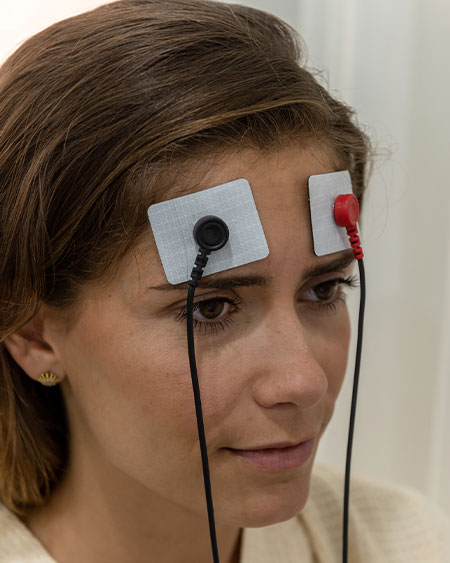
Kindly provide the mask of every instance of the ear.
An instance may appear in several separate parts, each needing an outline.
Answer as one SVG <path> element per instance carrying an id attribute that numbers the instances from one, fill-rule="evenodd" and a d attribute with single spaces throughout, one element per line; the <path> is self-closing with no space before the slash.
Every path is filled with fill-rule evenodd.
<path id="1" fill-rule="evenodd" d="M 46 317 L 42 310 L 37 313 L 33 319 L 5 340 L 5 345 L 10 354 L 18 365 L 26 372 L 28 376 L 37 381 L 41 372 L 52 372 L 62 380 L 65 374 L 64 369 L 55 352 L 51 345 L 46 341 L 45 334 Z"/>

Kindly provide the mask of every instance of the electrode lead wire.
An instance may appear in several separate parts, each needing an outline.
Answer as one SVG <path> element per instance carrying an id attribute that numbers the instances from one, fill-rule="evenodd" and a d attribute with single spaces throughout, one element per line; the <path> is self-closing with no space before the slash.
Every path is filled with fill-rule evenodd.
<path id="1" fill-rule="evenodd" d="M 214 563 L 219 563 L 219 558 L 214 516 L 214 510 L 211 490 L 210 477 L 206 442 L 202 411 L 201 398 L 196 365 L 193 324 L 193 304 L 195 289 L 195 285 L 189 285 L 187 301 L 187 330 L 188 350 L 190 367 L 195 406 L 199 439 L 201 454 L 204 483 L 209 525 L 210 537 Z"/>
<path id="2" fill-rule="evenodd" d="M 357 260 L 359 269 L 360 283 L 360 302 L 358 324 L 358 333 L 356 353 L 352 398 L 347 448 L 345 478 L 344 497 L 343 530 L 343 563 L 347 563 L 348 545 L 348 520 L 349 504 L 350 482 L 351 460 L 356 409 L 361 357 L 363 336 L 364 314 L 365 309 L 366 293 L 365 272 L 363 258 Z"/>

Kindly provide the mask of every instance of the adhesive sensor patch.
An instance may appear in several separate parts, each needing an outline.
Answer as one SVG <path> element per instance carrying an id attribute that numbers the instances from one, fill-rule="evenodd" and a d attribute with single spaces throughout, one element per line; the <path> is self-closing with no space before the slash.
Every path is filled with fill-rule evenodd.
<path id="1" fill-rule="evenodd" d="M 166 277 L 169 283 L 176 285 L 190 280 L 190 276 L 198 251 L 193 235 L 194 224 L 205 215 L 214 215 L 219 217 L 227 224 L 229 231 L 229 240 L 224 247 L 210 254 L 204 274 L 206 276 L 266 258 L 269 254 L 269 250 L 250 186 L 246 179 L 238 179 L 224 184 L 150 206 L 148 210 L 148 216 Z"/>
<path id="2" fill-rule="evenodd" d="M 309 176 L 308 185 L 313 241 L 314 253 L 318 256 L 322 256 L 337 252 L 351 248 L 346 229 L 337 225 L 334 216 L 334 203 L 337 197 L 342 194 L 349 194 L 353 193 L 352 188 L 351 178 L 348 170 L 336 172 Z"/>

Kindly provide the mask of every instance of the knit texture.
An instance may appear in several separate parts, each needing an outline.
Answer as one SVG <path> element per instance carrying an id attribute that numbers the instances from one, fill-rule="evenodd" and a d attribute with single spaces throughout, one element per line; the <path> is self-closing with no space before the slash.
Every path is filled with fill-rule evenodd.
<path id="1" fill-rule="evenodd" d="M 450 518 L 422 494 L 410 488 L 386 483 L 352 474 L 350 494 L 349 533 L 349 563 L 450 563 Z M 312 475 L 310 495 L 305 507 L 298 516 L 288 521 L 263 528 L 244 529 L 240 563 L 342 563 L 342 522 L 344 477 L 342 472 L 324 464 L 316 464 Z M 0 504 L 0 563 L 57 563 L 18 518 Z"/>

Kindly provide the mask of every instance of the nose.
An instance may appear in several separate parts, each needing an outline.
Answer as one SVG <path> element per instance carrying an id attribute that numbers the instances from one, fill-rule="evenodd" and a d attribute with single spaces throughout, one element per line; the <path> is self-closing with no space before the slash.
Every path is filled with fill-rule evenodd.
<path id="1" fill-rule="evenodd" d="M 257 340 L 259 345 L 255 349 L 255 376 L 252 389 L 254 398 L 258 404 L 266 408 L 271 408 L 277 405 L 292 404 L 305 409 L 313 407 L 322 401 L 328 391 L 328 380 L 325 372 L 320 363 L 320 354 L 326 354 L 326 350 L 323 345 L 314 347 L 314 334 L 310 334 L 302 325 L 297 312 L 293 307 L 273 314 L 268 314 L 266 320 L 261 326 Z"/>

